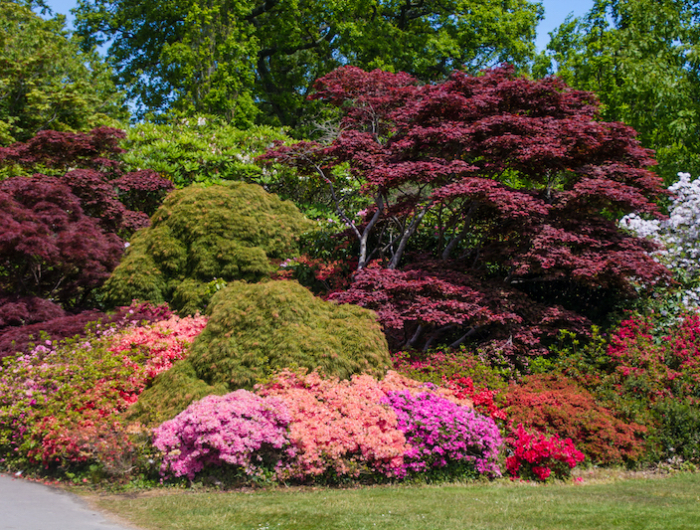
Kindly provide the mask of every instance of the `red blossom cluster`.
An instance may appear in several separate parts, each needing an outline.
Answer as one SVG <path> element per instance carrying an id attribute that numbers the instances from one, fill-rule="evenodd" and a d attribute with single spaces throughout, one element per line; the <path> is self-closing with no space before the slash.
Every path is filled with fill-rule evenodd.
<path id="1" fill-rule="evenodd" d="M 570 438 L 561 439 L 556 435 L 549 436 L 542 433 L 535 433 L 529 432 L 521 425 L 519 425 L 505 442 L 511 447 L 513 454 L 506 458 L 506 467 L 509 474 L 514 478 L 534 479 L 544 481 L 554 474 L 555 478 L 561 479 L 569 476 L 571 469 L 585 460 L 585 455 L 576 449 Z"/>

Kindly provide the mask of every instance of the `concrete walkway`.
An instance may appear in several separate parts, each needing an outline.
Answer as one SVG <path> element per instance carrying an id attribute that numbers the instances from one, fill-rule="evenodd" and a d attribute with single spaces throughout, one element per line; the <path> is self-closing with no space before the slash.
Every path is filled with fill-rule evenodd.
<path id="1" fill-rule="evenodd" d="M 126 527 L 109 521 L 100 513 L 89 508 L 85 502 L 77 496 L 58 489 L 6 475 L 0 473 L 0 530 L 134 530 L 134 527 Z"/>

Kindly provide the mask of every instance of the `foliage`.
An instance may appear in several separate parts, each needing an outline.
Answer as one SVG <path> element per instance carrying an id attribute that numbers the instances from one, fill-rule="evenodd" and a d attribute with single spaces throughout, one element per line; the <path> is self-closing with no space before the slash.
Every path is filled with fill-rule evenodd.
<path id="1" fill-rule="evenodd" d="M 77 41 L 68 38 L 62 17 L 45 20 L 17 2 L 3 1 L 0 6 L 0 146 L 26 140 L 43 130 L 77 131 L 90 129 L 103 125 L 114 125 L 128 117 L 122 94 L 117 91 L 111 77 L 111 70 L 94 50 L 80 51 Z"/>
<path id="2" fill-rule="evenodd" d="M 34 173 L 40 173 L 52 176 L 60 176 L 72 169 L 90 169 L 103 171 L 111 175 L 119 169 L 119 162 L 115 159 L 125 151 L 118 144 L 125 136 L 124 130 L 108 127 L 98 127 L 88 133 L 78 132 L 64 132 L 48 130 L 40 131 L 35 135 L 23 142 L 16 142 L 8 147 L 0 147 L 0 167 L 8 176 L 23 175 L 28 176 Z"/>
<path id="3" fill-rule="evenodd" d="M 144 3 L 131 0 L 80 0 L 76 15 L 76 28 L 86 47 L 110 42 L 108 55 L 115 66 L 120 85 L 128 88 L 130 96 L 136 100 L 140 115 L 172 109 L 185 114 L 201 113 L 217 115 L 238 126 L 248 125 L 259 108 L 261 120 L 292 126 L 298 124 L 303 101 L 309 91 L 312 80 L 343 64 L 355 64 L 362 67 L 410 71 L 422 79 L 437 79 L 463 65 L 472 70 L 506 61 L 524 66 L 534 53 L 535 26 L 542 16 L 541 6 L 526 0 L 517 0 L 496 4 L 484 0 L 467 4 L 461 1 L 410 3 L 342 1 L 320 3 L 271 0 L 201 3 L 190 1 L 173 4 L 163 1 Z"/>
<path id="4" fill-rule="evenodd" d="M 154 430 L 153 445 L 165 454 L 160 472 L 165 475 L 186 476 L 191 480 L 205 467 L 227 465 L 240 467 L 249 477 L 259 474 L 267 467 L 274 467 L 289 445 L 287 430 L 291 417 L 278 399 L 261 397 L 245 390 L 239 390 L 222 396 L 208 396 L 194 403 L 171 420 L 167 421 Z"/>
<path id="5" fill-rule="evenodd" d="M 184 356 L 183 348 L 204 326 L 206 320 L 202 317 L 180 319 L 172 317 L 147 329 L 129 328 L 119 333 L 115 327 L 96 327 L 95 332 L 83 338 L 68 339 L 57 343 L 47 340 L 25 355 L 3 359 L 0 374 L 0 450 L 7 466 L 42 465 L 48 468 L 67 470 L 72 467 L 94 463 L 108 467 L 113 464 L 112 459 L 131 455 L 129 433 L 140 429 L 138 425 L 128 428 L 119 418 L 119 414 L 135 401 L 153 375 L 171 365 L 173 361 Z M 132 343 L 133 338 L 145 338 Z"/>
<path id="6" fill-rule="evenodd" d="M 249 388 L 270 376 L 272 372 L 286 368 L 302 367 L 312 370 L 319 368 L 325 375 L 345 379 L 356 373 L 383 374 L 390 364 L 386 342 L 372 312 L 353 306 L 341 306 L 316 298 L 307 289 L 292 281 L 273 281 L 257 284 L 233 283 L 214 296 L 209 311 L 210 323 L 195 343 L 190 360 L 200 378 L 210 384 L 221 383 L 228 385 L 230 389 Z"/>
<path id="7" fill-rule="evenodd" d="M 516 77 L 512 68 L 504 67 L 485 71 L 478 78 L 456 71 L 447 81 L 422 85 L 406 73 L 366 72 L 351 66 L 339 68 L 316 82 L 313 98 L 339 108 L 342 114 L 341 131 L 329 144 L 303 142 L 270 150 L 266 158 L 297 168 L 301 174 L 324 181 L 336 201 L 336 214 L 347 226 L 346 237 L 352 240 L 358 261 L 358 281 L 370 274 L 365 269 L 372 260 L 382 263 L 387 270 L 418 271 L 426 267 L 435 291 L 424 312 L 471 299 L 476 317 L 485 314 L 477 311 L 480 300 L 500 299 L 503 293 L 518 292 L 523 296 L 509 312 L 519 316 L 529 311 L 532 316 L 518 326 L 523 339 L 504 333 L 499 349 L 540 349 L 548 342 L 539 326 L 565 327 L 572 314 L 563 308 L 601 320 L 612 300 L 636 296 L 632 277 L 651 285 L 668 274 L 644 252 L 654 246 L 649 242 L 622 233 L 611 218 L 634 211 L 659 214 L 653 201 L 661 194 L 660 179 L 646 168 L 653 163 L 651 152 L 640 147 L 632 129 L 621 124 L 597 121 L 598 107 L 593 94 L 572 90 L 555 77 L 536 81 Z M 461 339 L 489 339 L 489 328 L 475 318 L 445 326 L 409 311 L 406 318 L 407 341 L 418 347 L 431 342 L 458 345 Z M 346 196 L 337 190 L 332 168 L 347 167 L 359 190 L 374 203 L 358 218 L 346 208 Z M 449 288 L 456 302 L 447 297 L 439 281 L 446 272 L 455 269 L 481 283 L 478 289 L 465 280 L 470 289 Z M 377 293 L 358 287 L 354 302 L 363 297 L 369 307 Z M 398 304 L 398 322 L 405 319 Z M 573 319 L 578 327 L 586 321 Z"/>
<path id="8" fill-rule="evenodd" d="M 700 115 L 700 75 L 697 44 L 700 33 L 700 11 L 694 2 L 671 0 L 596 0 L 588 14 L 580 19 L 567 19 L 552 35 L 543 63 L 555 62 L 557 67 L 548 69 L 576 88 L 595 91 L 602 104 L 602 116 L 604 120 L 625 122 L 639 132 L 642 144 L 661 151 L 663 164 L 658 171 L 668 183 L 687 163 L 699 164 L 698 119 Z"/>
<path id="9" fill-rule="evenodd" d="M 537 480 L 544 481 L 550 477 L 553 472 L 555 478 L 562 479 L 569 476 L 571 470 L 578 464 L 584 461 L 585 455 L 575 449 L 571 439 L 561 439 L 556 435 L 548 436 L 542 433 L 533 433 L 526 431 L 522 424 L 518 426 L 506 441 L 513 448 L 513 454 L 506 459 L 506 466 L 509 474 L 515 478 L 522 477 L 529 480 Z"/>
<path id="10" fill-rule="evenodd" d="M 653 457 L 655 461 L 664 462 L 674 465 L 682 464 L 688 462 L 696 464 L 700 464 L 700 412 L 696 401 L 688 399 L 684 400 L 664 399 L 653 405 L 654 414 L 659 420 L 659 427 L 654 437 L 655 444 Z"/>
<path id="11" fill-rule="evenodd" d="M 510 421 L 530 431 L 545 433 L 572 440 L 576 445 L 592 462 L 607 465 L 637 460 L 644 452 L 643 436 L 647 430 L 644 426 L 633 423 L 627 423 L 615 417 L 613 411 L 596 403 L 594 396 L 571 380 L 559 374 L 551 375 L 535 375 L 527 377 L 519 384 L 512 384 L 505 398 L 505 408 Z"/>
<path id="12" fill-rule="evenodd" d="M 182 314 L 191 314 L 207 306 L 220 281 L 226 282 L 240 279 L 257 281 L 268 276 L 274 269 L 271 260 L 281 260 L 296 252 L 296 238 L 313 224 L 302 216 L 293 204 L 281 200 L 255 185 L 236 182 L 210 187 L 194 186 L 172 193 L 154 215 L 150 227 L 135 234 L 121 262 L 103 288 L 110 304 L 125 304 L 135 298 L 160 303 L 165 301 Z"/>
<path id="13" fill-rule="evenodd" d="M 464 464 L 481 475 L 500 476 L 498 457 L 502 442 L 498 428 L 492 419 L 478 414 L 470 407 L 462 407 L 451 401 L 428 392 L 424 392 L 413 395 L 406 391 L 390 392 L 385 400 L 397 414 L 399 430 L 404 433 L 410 449 L 404 456 L 407 468 L 413 472 L 422 472 Z"/>
<path id="14" fill-rule="evenodd" d="M 11 296 L 51 298 L 67 308 L 83 307 L 92 291 L 106 279 L 119 260 L 124 244 L 121 239 L 101 226 L 100 220 L 84 213 L 81 199 L 73 193 L 70 187 L 59 178 L 38 175 L 30 178 L 14 177 L 0 182 L 0 225 L 4 226 L 0 239 L 0 293 Z"/>
<path id="15" fill-rule="evenodd" d="M 15 311 L 14 317 L 22 320 L 5 322 L 8 327 L 0 329 L 0 358 L 16 353 L 27 354 L 37 344 L 49 339 L 54 343 L 66 338 L 83 337 L 94 327 L 110 326 L 120 329 L 124 327 L 150 323 L 170 318 L 172 314 L 166 304 L 155 306 L 148 303 L 133 303 L 129 306 L 118 307 L 115 312 L 106 314 L 96 310 L 87 310 L 74 315 L 66 315 L 64 311 L 55 305 L 60 311 L 54 319 L 40 310 L 35 314 L 39 303 L 41 308 L 51 303 L 43 299 L 31 299 L 31 304 L 25 307 L 21 304 L 3 301 L 0 311 L 5 314 Z M 30 318 L 24 318 L 24 309 L 33 312 Z M 29 324 L 33 320 L 37 321 L 33 324 Z"/>

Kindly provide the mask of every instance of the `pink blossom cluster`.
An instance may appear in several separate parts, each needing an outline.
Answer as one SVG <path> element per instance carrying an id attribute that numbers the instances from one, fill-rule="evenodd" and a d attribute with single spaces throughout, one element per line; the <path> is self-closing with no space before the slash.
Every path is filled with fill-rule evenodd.
<path id="1" fill-rule="evenodd" d="M 406 468 L 414 472 L 426 471 L 431 468 L 444 468 L 451 464 L 460 462 L 472 464 L 478 473 L 493 476 L 500 476 L 500 469 L 497 462 L 499 451 L 503 442 L 498 428 L 493 419 L 476 413 L 473 409 L 462 406 L 429 392 L 423 392 L 413 395 L 407 391 L 390 392 L 384 401 L 391 406 L 398 418 L 398 428 L 405 436 L 410 448 L 404 455 Z"/>
<path id="2" fill-rule="evenodd" d="M 585 459 L 585 454 L 575 449 L 571 438 L 561 439 L 556 435 L 549 436 L 542 433 L 528 432 L 520 423 L 507 441 L 513 452 L 506 460 L 506 467 L 510 475 L 514 478 L 523 477 L 528 479 L 533 478 L 543 482 L 553 474 L 557 478 L 563 478 L 569 475 L 571 470 Z"/>
<path id="3" fill-rule="evenodd" d="M 175 315 L 169 318 L 150 325 L 131 328 L 115 337 L 109 347 L 110 352 L 130 352 L 141 349 L 146 350 L 147 357 L 144 376 L 148 382 L 158 374 L 171 368 L 174 361 L 184 359 L 187 355 L 189 346 L 204 328 L 207 322 L 207 318 L 200 315 L 181 318 Z M 127 362 L 136 366 L 134 362 L 127 358 Z"/>
<path id="4" fill-rule="evenodd" d="M 403 455 L 408 449 L 403 435 L 397 428 L 396 414 L 381 403 L 386 394 L 383 386 L 390 388 L 401 385 L 401 380 L 396 378 L 386 382 L 379 382 L 367 375 L 354 376 L 349 382 L 322 378 L 315 372 L 308 375 L 300 375 L 286 371 L 281 373 L 268 385 L 258 390 L 262 395 L 278 397 L 287 406 L 292 418 L 289 437 L 296 450 L 296 456 L 282 475 L 298 478 L 321 475 L 329 471 L 339 475 L 359 476 L 364 471 L 379 471 L 390 476 L 403 474 Z"/>
<path id="5" fill-rule="evenodd" d="M 307 480 L 322 477 L 357 477 L 364 475 L 403 478 L 408 474 L 459 462 L 472 464 L 478 474 L 501 475 L 496 462 L 501 439 L 493 420 L 474 412 L 469 401 L 459 399 L 449 390 L 410 380 L 392 371 L 381 382 L 367 375 L 357 375 L 348 381 L 322 378 L 318 373 L 304 374 L 285 371 L 277 374 L 269 383 L 256 387 L 257 395 L 240 390 L 222 397 L 209 397 L 194 404 L 174 419 L 164 423 L 155 432 L 154 444 L 164 455 L 162 475 L 186 476 L 191 479 L 206 466 L 239 465 L 248 476 L 272 470 L 279 479 Z"/>
<path id="6" fill-rule="evenodd" d="M 245 390 L 238 390 L 223 396 L 210 395 L 194 403 L 173 419 L 165 422 L 154 431 L 154 446 L 164 454 L 161 471 L 164 475 L 185 476 L 192 480 L 204 467 L 226 464 L 238 466 L 248 475 L 256 475 L 266 463 L 278 461 L 285 452 L 289 452 L 287 432 L 290 416 L 285 407 L 277 398 L 258 396 Z"/>

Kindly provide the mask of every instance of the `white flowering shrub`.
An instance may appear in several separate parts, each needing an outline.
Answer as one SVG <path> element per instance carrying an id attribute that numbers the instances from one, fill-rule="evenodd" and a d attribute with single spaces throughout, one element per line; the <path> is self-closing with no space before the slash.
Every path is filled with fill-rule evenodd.
<path id="1" fill-rule="evenodd" d="M 620 226 L 640 237 L 650 238 L 659 244 L 662 248 L 652 254 L 656 260 L 673 272 L 675 279 L 681 283 L 683 290 L 680 294 L 680 301 L 687 308 L 700 308 L 700 178 L 692 181 L 690 173 L 678 173 L 679 181 L 667 188 L 673 196 L 668 219 L 662 220 L 646 220 L 635 214 L 630 214 L 620 219 Z"/>

